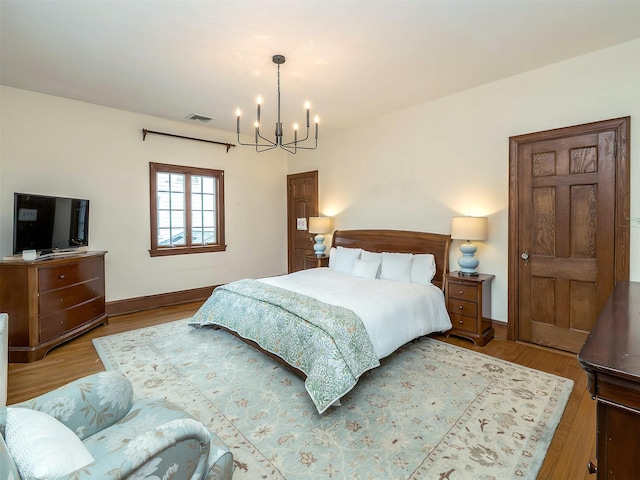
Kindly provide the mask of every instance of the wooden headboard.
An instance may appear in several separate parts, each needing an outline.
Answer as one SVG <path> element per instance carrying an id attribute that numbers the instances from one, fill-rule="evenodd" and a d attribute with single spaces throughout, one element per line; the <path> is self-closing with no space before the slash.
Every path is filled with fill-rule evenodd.
<path id="1" fill-rule="evenodd" d="M 432 283 L 443 289 L 443 275 L 449 271 L 449 248 L 451 240 L 450 235 L 446 234 L 393 230 L 336 230 L 333 234 L 332 247 L 360 248 L 373 252 L 424 253 L 434 254 L 436 265 L 436 273 Z"/>

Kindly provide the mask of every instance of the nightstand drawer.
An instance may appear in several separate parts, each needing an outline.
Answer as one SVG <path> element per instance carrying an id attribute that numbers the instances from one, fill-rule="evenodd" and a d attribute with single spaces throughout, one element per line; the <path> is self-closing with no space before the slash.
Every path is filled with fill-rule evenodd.
<path id="1" fill-rule="evenodd" d="M 450 313 L 450 317 L 452 324 L 452 328 L 455 330 L 464 330 L 470 332 L 476 332 L 477 328 L 476 322 L 478 318 L 463 315 L 459 315 L 454 313 Z"/>
<path id="2" fill-rule="evenodd" d="M 447 309 L 450 314 L 457 314 L 474 317 L 477 317 L 478 312 L 477 307 L 478 307 L 477 303 L 458 299 L 454 298 L 448 298 Z"/>
<path id="3" fill-rule="evenodd" d="M 478 289 L 476 285 L 468 285 L 452 281 L 448 281 L 449 293 L 448 291 L 449 297 L 463 300 L 475 302 L 477 301 Z"/>

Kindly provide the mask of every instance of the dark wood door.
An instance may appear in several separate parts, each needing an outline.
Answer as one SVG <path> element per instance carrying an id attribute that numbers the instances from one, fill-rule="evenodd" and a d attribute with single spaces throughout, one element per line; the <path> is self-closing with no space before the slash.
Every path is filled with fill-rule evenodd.
<path id="1" fill-rule="evenodd" d="M 289 273 L 304 269 L 304 256 L 313 254 L 313 235 L 309 234 L 308 229 L 309 217 L 318 216 L 318 171 L 287 175 L 288 241 L 288 269 Z M 298 223 L 304 221 L 304 226 Z"/>
<path id="2" fill-rule="evenodd" d="M 628 122 L 627 118 L 511 138 L 510 166 L 512 171 L 510 218 L 510 313 L 514 314 L 515 339 L 578 353 L 618 280 L 629 279 L 629 239 L 628 224 L 629 192 L 627 142 Z"/>

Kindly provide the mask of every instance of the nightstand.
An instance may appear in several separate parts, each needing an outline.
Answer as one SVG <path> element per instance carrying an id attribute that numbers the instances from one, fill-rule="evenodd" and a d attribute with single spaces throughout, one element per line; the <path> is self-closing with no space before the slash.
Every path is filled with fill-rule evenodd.
<path id="1" fill-rule="evenodd" d="M 446 334 L 458 336 L 469 339 L 479 346 L 483 346 L 494 337 L 494 330 L 490 321 L 491 309 L 491 282 L 495 275 L 480 274 L 473 276 L 459 275 L 458 271 L 445 274 L 445 297 L 447 308 L 452 324 L 452 329 Z"/>
<path id="2" fill-rule="evenodd" d="M 315 255 L 305 255 L 303 261 L 304 269 L 316 268 L 321 267 L 328 267 L 329 263 L 329 255 L 324 255 L 319 257 Z"/>

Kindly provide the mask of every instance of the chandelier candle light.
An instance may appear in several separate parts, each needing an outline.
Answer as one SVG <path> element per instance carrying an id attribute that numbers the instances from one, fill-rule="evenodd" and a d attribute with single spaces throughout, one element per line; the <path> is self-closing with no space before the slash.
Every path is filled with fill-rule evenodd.
<path id="1" fill-rule="evenodd" d="M 323 256 L 326 248 L 324 244 L 324 234 L 331 231 L 331 217 L 309 217 L 309 233 L 314 233 L 317 235 L 314 237 L 315 243 L 313 247 L 317 257 Z"/>
<path id="2" fill-rule="evenodd" d="M 479 260 L 474 255 L 478 248 L 470 240 L 482 241 L 488 239 L 488 223 L 486 217 L 472 217 L 454 217 L 452 220 L 452 231 L 451 238 L 454 240 L 466 240 L 460 247 L 462 255 L 458 260 L 460 268 L 460 275 L 477 276 L 478 273 L 476 269 L 479 264 Z"/>
<path id="3" fill-rule="evenodd" d="M 318 131 L 319 117 L 316 115 L 314 119 L 315 127 L 315 146 L 302 146 L 301 144 L 309 139 L 310 121 L 310 104 L 307 100 L 305 104 L 306 116 L 306 137 L 298 140 L 298 123 L 293 124 L 294 134 L 294 140 L 291 142 L 284 143 L 281 116 L 280 85 L 280 65 L 285 64 L 285 56 L 278 54 L 272 57 L 273 63 L 277 65 L 278 72 L 277 75 L 277 121 L 275 125 L 275 141 L 263 137 L 260 132 L 260 125 L 262 97 L 258 95 L 257 102 L 257 115 L 255 123 L 254 143 L 242 143 L 240 140 L 240 120 L 241 112 L 239 108 L 236 110 L 238 143 L 245 146 L 251 146 L 255 147 L 257 152 L 263 152 L 274 148 L 279 147 L 292 154 L 296 154 L 298 149 L 313 150 L 317 148 Z"/>

